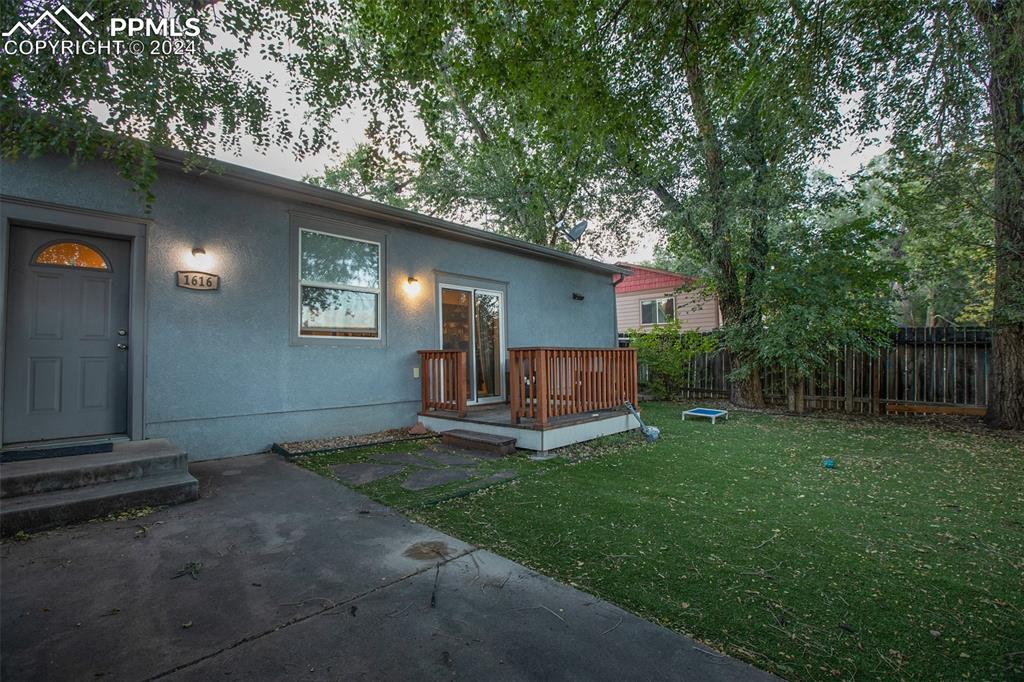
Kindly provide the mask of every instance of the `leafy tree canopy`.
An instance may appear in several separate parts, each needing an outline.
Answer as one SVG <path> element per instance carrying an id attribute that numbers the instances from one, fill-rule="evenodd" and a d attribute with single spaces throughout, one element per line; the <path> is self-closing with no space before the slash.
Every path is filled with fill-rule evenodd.
<path id="1" fill-rule="evenodd" d="M 0 66 L 0 151 L 7 157 L 57 152 L 81 159 L 105 156 L 116 159 L 124 176 L 138 189 L 147 192 L 154 178 L 153 147 L 172 146 L 197 155 L 211 155 L 219 149 L 239 150 L 244 138 L 260 149 L 287 148 L 300 157 L 330 147 L 334 115 L 354 100 L 372 102 L 379 111 L 388 109 L 401 99 L 384 84 L 370 81 L 342 36 L 352 8 L 324 0 L 235 1 L 219 3 L 127 0 L 123 2 L 90 3 L 92 39 L 110 41 L 110 18 L 136 17 L 150 20 L 199 18 L 195 49 L 175 54 L 153 54 L 152 47 L 159 38 L 139 37 L 145 46 L 141 53 L 68 54 L 47 52 L 5 55 Z M 51 2 L 3 0 L 3 25 L 33 21 Z M 53 24 L 42 22 L 34 39 L 66 39 Z M 287 105 L 274 108 L 270 92 L 275 89 L 288 91 Z M 293 111 L 305 111 L 304 119 L 296 121 Z M 266 67 L 258 74 L 248 64 Z"/>
<path id="2" fill-rule="evenodd" d="M 634 218 L 667 231 L 669 251 L 695 263 L 721 302 L 726 327 L 736 330 L 730 343 L 739 365 L 755 375 L 759 361 L 752 343 L 770 315 L 765 278 L 770 259 L 790 248 L 779 227 L 790 224 L 794 207 L 807 198 L 808 167 L 819 154 L 844 136 L 843 97 L 854 90 L 856 69 L 847 63 L 857 54 L 827 3 L 766 1 L 716 4 L 597 1 L 582 3 L 435 3 L 412 12 L 403 2 L 376 0 L 359 16 L 363 63 L 380 66 L 373 78 L 403 81 L 426 124 L 429 155 L 458 160 L 448 177 L 479 178 L 478 169 L 518 169 L 503 186 L 526 188 L 548 168 L 612 206 L 628 206 Z M 508 206 L 514 203 L 479 192 L 483 204 Z M 545 160 L 526 174 L 530 157 Z M 746 398 L 760 402 L 758 386 Z M 465 184 L 457 194 L 474 194 Z"/>
<path id="3" fill-rule="evenodd" d="M 901 323 L 908 326 L 987 325 L 991 319 L 995 263 L 991 219 L 987 211 L 991 200 L 992 171 L 990 160 L 970 156 L 953 165 L 930 154 L 920 155 L 893 152 L 875 159 L 855 179 L 853 198 L 860 212 L 887 226 L 891 233 L 890 239 L 880 246 L 888 256 L 906 267 L 906 281 L 895 283 L 900 306 L 899 317 Z"/>

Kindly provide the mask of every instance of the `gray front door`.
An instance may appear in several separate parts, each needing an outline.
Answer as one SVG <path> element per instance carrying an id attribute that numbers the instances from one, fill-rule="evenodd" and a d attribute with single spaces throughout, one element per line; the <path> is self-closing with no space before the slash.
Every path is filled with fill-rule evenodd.
<path id="1" fill-rule="evenodd" d="M 127 433 L 129 320 L 130 244 L 126 241 L 71 234 L 48 230 L 12 226 L 10 236 L 4 363 L 3 410 L 3 441 L 7 443 Z"/>

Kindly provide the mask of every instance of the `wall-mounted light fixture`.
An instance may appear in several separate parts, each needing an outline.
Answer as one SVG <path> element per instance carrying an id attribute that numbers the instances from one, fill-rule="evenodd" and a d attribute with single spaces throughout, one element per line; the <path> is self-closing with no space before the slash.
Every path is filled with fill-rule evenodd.
<path id="1" fill-rule="evenodd" d="M 194 247 L 191 251 L 191 261 L 195 267 L 206 268 L 211 264 L 211 258 L 207 253 L 205 249 L 201 247 Z"/>
<path id="2" fill-rule="evenodd" d="M 413 296 L 417 295 L 421 289 L 421 285 L 418 279 L 410 275 L 404 285 L 405 290 L 408 295 Z"/>

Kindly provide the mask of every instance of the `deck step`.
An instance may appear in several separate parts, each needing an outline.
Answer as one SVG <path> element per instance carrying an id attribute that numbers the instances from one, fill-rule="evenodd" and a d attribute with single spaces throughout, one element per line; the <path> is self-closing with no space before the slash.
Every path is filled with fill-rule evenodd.
<path id="1" fill-rule="evenodd" d="M 6 499 L 78 488 L 116 481 L 187 471 L 187 455 L 165 439 L 116 442 L 111 452 L 37 459 L 0 464 L 0 498 Z"/>
<path id="2" fill-rule="evenodd" d="M 461 429 L 456 429 L 442 432 L 442 441 L 445 445 L 469 449 L 481 450 L 503 455 L 512 454 L 516 449 L 516 438 Z"/>
<path id="3" fill-rule="evenodd" d="M 85 520 L 136 507 L 174 504 L 195 500 L 198 496 L 198 481 L 186 471 L 175 471 L 170 473 L 140 477 L 5 499 L 0 504 L 0 535 L 9 536 L 21 531 L 32 532 Z"/>

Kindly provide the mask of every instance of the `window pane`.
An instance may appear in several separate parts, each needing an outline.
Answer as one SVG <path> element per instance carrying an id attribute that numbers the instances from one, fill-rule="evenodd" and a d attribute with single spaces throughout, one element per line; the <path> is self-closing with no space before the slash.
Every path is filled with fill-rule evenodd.
<path id="1" fill-rule="evenodd" d="M 470 347 L 471 325 L 471 292 L 461 290 L 442 288 L 442 331 L 442 349 L 451 350 L 469 351 Z"/>
<path id="2" fill-rule="evenodd" d="M 641 324 L 653 324 L 655 321 L 655 302 L 651 301 L 644 301 L 641 305 Z"/>
<path id="3" fill-rule="evenodd" d="M 85 244 L 74 242 L 63 242 L 50 245 L 38 254 L 34 260 L 35 264 L 53 265 L 78 268 L 109 270 L 109 266 L 104 257 L 98 252 Z"/>
<path id="4" fill-rule="evenodd" d="M 300 276 L 302 280 L 329 284 L 379 288 L 379 245 L 325 234 L 301 230 Z"/>
<path id="5" fill-rule="evenodd" d="M 662 318 L 661 322 L 667 322 L 674 319 L 674 299 L 670 298 L 662 300 Z"/>
<path id="6" fill-rule="evenodd" d="M 445 288 L 441 289 L 441 348 L 448 350 L 457 350 L 471 353 L 472 293 L 467 291 Z M 469 400 L 474 400 L 472 376 L 467 376 L 466 381 Z M 467 364 L 470 360 L 470 354 L 467 358 Z"/>
<path id="7" fill-rule="evenodd" d="M 378 294 L 322 288 L 318 287 L 301 286 L 301 334 L 308 335 L 347 336 L 374 337 L 378 336 L 377 321 Z"/>

